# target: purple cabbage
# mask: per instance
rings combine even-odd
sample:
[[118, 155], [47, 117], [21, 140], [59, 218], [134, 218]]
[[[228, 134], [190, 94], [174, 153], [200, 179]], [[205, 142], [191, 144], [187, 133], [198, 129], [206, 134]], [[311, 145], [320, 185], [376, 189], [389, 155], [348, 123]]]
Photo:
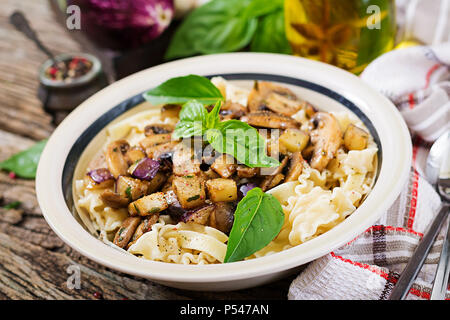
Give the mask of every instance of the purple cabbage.
[[117, 50], [135, 48], [151, 40], [156, 38], [169, 26], [174, 14], [174, 9], [173, 0], [68, 0], [66, 5], [76, 5], [80, 7], [81, 15], [81, 27], [88, 37], [95, 42], [99, 46]]
[[149, 181], [153, 179], [158, 171], [160, 167], [160, 163], [158, 161], [148, 158], [143, 158], [137, 163], [133, 169], [132, 176], [136, 178]]

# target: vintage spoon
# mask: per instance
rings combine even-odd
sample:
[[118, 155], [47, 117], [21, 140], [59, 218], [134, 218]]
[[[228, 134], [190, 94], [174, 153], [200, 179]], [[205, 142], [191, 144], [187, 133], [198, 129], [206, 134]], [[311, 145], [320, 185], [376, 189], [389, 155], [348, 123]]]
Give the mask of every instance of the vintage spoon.
[[15, 26], [17, 30], [21, 31], [23, 33], [36, 44], [39, 49], [43, 52], [53, 61], [55, 61], [54, 54], [46, 47], [42, 43], [35, 32], [31, 27], [23, 13], [19, 11], [14, 11], [9, 18], [11, 24]]
[[[390, 300], [401, 300], [405, 298], [424, 262], [442, 225], [445, 221], [448, 215], [449, 209], [449, 202], [441, 195], [443, 204], [439, 212], [430, 225], [402, 273], [389, 297]], [[446, 153], [448, 144], [448, 131], [444, 136], [444, 138], [439, 138], [432, 147], [433, 151], [430, 155], [433, 164], [438, 164], [439, 169]], [[444, 183], [444, 179], [438, 179], [438, 184]], [[442, 190], [444, 186], [438, 186], [438, 190]]]

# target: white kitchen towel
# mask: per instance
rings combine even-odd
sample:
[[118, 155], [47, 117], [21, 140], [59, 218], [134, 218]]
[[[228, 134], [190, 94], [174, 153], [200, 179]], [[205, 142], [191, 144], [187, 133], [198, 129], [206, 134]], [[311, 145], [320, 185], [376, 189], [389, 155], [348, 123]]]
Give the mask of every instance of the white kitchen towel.
[[[367, 67], [360, 77], [393, 101], [404, 117], [414, 137], [413, 142], [413, 160], [409, 179], [401, 193], [389, 210], [372, 226], [359, 236], [342, 247], [310, 263], [303, 272], [298, 275], [289, 288], [288, 298], [300, 300], [334, 300], [387, 299], [399, 277], [428, 226], [440, 209], [441, 201], [437, 193], [425, 178], [425, 161], [432, 142], [449, 127], [450, 101], [450, 43], [431, 47], [421, 46], [395, 50], [380, 57]], [[444, 225], [406, 299], [429, 299], [436, 269], [443, 243], [446, 225]], [[450, 291], [447, 290], [446, 300], [450, 299]]]
[[389, 98], [399, 109], [412, 133], [419, 135], [426, 141], [434, 141], [445, 131], [450, 129], [450, 43], [445, 43], [434, 46], [416, 46], [391, 51], [381, 56], [368, 65], [360, 77], [374, 88]]

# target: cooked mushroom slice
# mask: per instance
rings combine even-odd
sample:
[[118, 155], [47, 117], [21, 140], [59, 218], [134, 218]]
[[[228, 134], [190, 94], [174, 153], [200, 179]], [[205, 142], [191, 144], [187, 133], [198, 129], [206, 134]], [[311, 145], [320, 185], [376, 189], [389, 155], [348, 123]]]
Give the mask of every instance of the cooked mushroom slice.
[[165, 197], [168, 204], [168, 208], [166, 210], [167, 213], [173, 218], [178, 221], [186, 211], [186, 210], [182, 208], [180, 203], [175, 193], [172, 189], [165, 191]]
[[164, 193], [160, 192], [157, 192], [152, 194], [145, 196], [133, 202], [128, 205], [128, 211], [131, 216], [141, 215], [142, 216], [146, 216], [158, 213], [168, 208], [168, 204], [165, 198]]
[[194, 175], [181, 176], [183, 177], [176, 176], [174, 177], [172, 185], [174, 191], [181, 205], [185, 209], [191, 209], [202, 205], [205, 203], [206, 197], [204, 185], [204, 181], [198, 177]]
[[233, 102], [229, 100], [228, 99], [223, 105], [220, 110], [219, 114], [222, 121], [225, 120], [236, 119], [241, 117], [247, 112], [247, 108], [239, 103]]
[[116, 193], [123, 197], [128, 198], [130, 202], [135, 200], [147, 194], [150, 182], [137, 179], [125, 176], [119, 176], [116, 182]]
[[261, 189], [264, 191], [266, 191], [274, 187], [280, 183], [284, 179], [284, 175], [282, 173], [283, 170], [286, 166], [288, 162], [289, 158], [287, 156], [285, 157], [284, 157], [280, 164], [280, 166], [276, 167], [272, 173], [272, 174], [265, 176], [260, 185]]
[[174, 153], [172, 158], [173, 166], [173, 171], [175, 175], [180, 176], [190, 175], [194, 175], [200, 172], [200, 161], [198, 161], [194, 155], [192, 148], [184, 143], [178, 143], [174, 149]]
[[255, 84], [253, 88], [248, 97], [248, 108], [250, 112], [254, 112], [258, 111], [265, 110], [267, 106], [266, 107], [265, 101], [268, 96], [272, 93], [276, 93], [287, 98], [292, 100], [296, 100], [297, 98], [293, 92], [289, 89], [285, 87], [277, 85], [271, 82], [259, 81], [255, 81]]
[[146, 155], [145, 152], [139, 147], [138, 147], [134, 146], [136, 147], [131, 147], [125, 154], [125, 158], [129, 166], [130, 165], [131, 165], [142, 159], [147, 156]]
[[114, 238], [113, 243], [121, 248], [125, 248], [130, 240], [141, 221], [141, 217], [127, 217], [122, 223], [119, 229], [116, 233]]
[[143, 218], [139, 225], [137, 227], [127, 246], [127, 249], [138, 240], [141, 236], [147, 232], [151, 231], [153, 225], [157, 222], [159, 218], [159, 214], [156, 214]]
[[309, 135], [303, 131], [299, 129], [288, 129], [284, 131], [284, 133], [280, 135], [279, 140], [280, 144], [290, 152], [294, 152], [301, 151], [306, 147], [309, 141]]
[[147, 125], [144, 129], [144, 132], [145, 136], [151, 136], [157, 134], [165, 134], [173, 132], [174, 128], [175, 128], [173, 125], [169, 124], [149, 124], [151, 125]]
[[208, 192], [209, 198], [214, 202], [226, 202], [235, 201], [237, 198], [237, 186], [235, 181], [231, 179], [216, 178], [218, 179], [214, 179], [206, 181], [206, 185]]
[[231, 156], [227, 154], [223, 154], [223, 155], [216, 158], [214, 162], [211, 166], [211, 168], [223, 178], [228, 178], [236, 172], [237, 166], [235, 159]]
[[290, 128], [298, 128], [299, 124], [293, 119], [289, 117], [268, 111], [262, 111], [258, 112], [250, 113], [249, 114], [241, 118], [241, 121], [247, 122], [249, 125], [253, 126], [269, 128], [285, 129]]
[[148, 182], [148, 187], [147, 194], [150, 194], [155, 192], [159, 190], [167, 180], [167, 176], [163, 173], [162, 172], [158, 172], [152, 180]]
[[310, 160], [313, 154], [314, 150], [314, 146], [311, 144], [304, 149], [303, 149], [301, 153], [303, 158], [306, 159]]
[[301, 152], [296, 152], [291, 155], [289, 169], [286, 175], [284, 182], [297, 181], [299, 176], [302, 172], [303, 166], [303, 161], [304, 161], [302, 157]]
[[314, 106], [309, 103], [305, 101], [303, 104], [302, 108], [305, 110], [305, 114], [306, 114], [308, 118], [312, 118], [315, 114], [317, 111]]
[[182, 216], [181, 220], [186, 223], [190, 223], [189, 222], [205, 225], [207, 224], [209, 220], [210, 214], [214, 211], [215, 207], [213, 204], [209, 204], [199, 208], [194, 209], [187, 212]]
[[110, 173], [116, 178], [121, 175], [127, 175], [128, 163], [124, 154], [129, 150], [130, 146], [126, 140], [118, 140], [109, 144], [106, 151], [106, 160]]
[[104, 190], [100, 195], [100, 197], [104, 204], [109, 207], [114, 208], [122, 208], [126, 207], [129, 203], [129, 198], [125, 196], [120, 195], [116, 193], [111, 190]]
[[235, 208], [235, 204], [231, 202], [218, 202], [214, 204], [214, 211], [210, 214], [209, 225], [223, 232], [228, 234], [230, 232], [233, 225]]
[[259, 173], [259, 168], [256, 167], [252, 168], [242, 164], [239, 164], [237, 167], [237, 173], [238, 177], [243, 178], [251, 178], [255, 176]]
[[366, 148], [368, 143], [369, 135], [366, 131], [352, 124], [350, 124], [345, 132], [344, 137], [344, 144], [348, 151], [349, 150], [362, 150]]
[[342, 143], [342, 133], [338, 122], [332, 114], [325, 112], [319, 112], [311, 119], [311, 123], [317, 127], [311, 131], [311, 141], [314, 146], [314, 150], [312, 158], [310, 162], [311, 167], [320, 171], [322, 171], [327, 165], [329, 161], [335, 157], [337, 151]]
[[181, 109], [181, 105], [171, 104], [166, 104], [168, 105], [164, 105], [161, 109], [161, 119], [164, 120], [167, 118], [177, 118], [179, 117], [179, 113]]
[[108, 169], [104, 168], [97, 168], [99, 169], [95, 169], [88, 172], [86, 177], [87, 187], [89, 189], [99, 189], [108, 188], [114, 186], [115, 180], [111, 173], [110, 173]]
[[147, 137], [140, 141], [140, 146], [145, 150], [152, 147], [166, 143], [171, 141], [171, 133], [165, 133], [163, 134], [156, 134], [148, 136]]

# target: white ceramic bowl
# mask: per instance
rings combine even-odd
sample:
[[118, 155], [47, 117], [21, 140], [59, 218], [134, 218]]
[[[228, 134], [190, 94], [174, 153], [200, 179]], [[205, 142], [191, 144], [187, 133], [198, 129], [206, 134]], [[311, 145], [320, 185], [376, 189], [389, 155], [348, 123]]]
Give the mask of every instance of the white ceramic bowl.
[[[63, 121], [50, 138], [43, 152], [38, 168], [36, 182], [37, 197], [44, 216], [51, 227], [67, 244], [94, 261], [113, 269], [152, 280], [169, 286], [193, 290], [210, 290], [219, 291], [239, 289], [255, 286], [277, 279], [295, 271], [300, 266], [326, 254], [353, 239], [372, 225], [395, 200], [407, 178], [410, 167], [412, 150], [410, 136], [402, 117], [390, 101], [369, 87], [356, 76], [330, 65], [287, 55], [252, 53], [231, 53], [190, 58], [161, 65], [136, 73], [107, 87], [84, 102]], [[141, 259], [107, 245], [88, 233], [71, 213], [71, 188], [74, 169], [83, 152], [93, 138], [101, 136], [105, 126], [128, 110], [133, 111], [133, 107], [143, 101], [140, 94], [172, 77], [188, 74], [210, 75], [221, 75], [228, 79], [248, 84], [253, 79], [276, 81], [287, 85], [304, 98], [321, 109], [332, 110], [347, 108], [360, 117], [372, 133], [379, 147], [379, 166], [378, 175], [373, 189], [359, 208], [344, 221], [329, 231], [299, 246], [268, 256], [247, 261], [203, 266], [170, 264]]]

